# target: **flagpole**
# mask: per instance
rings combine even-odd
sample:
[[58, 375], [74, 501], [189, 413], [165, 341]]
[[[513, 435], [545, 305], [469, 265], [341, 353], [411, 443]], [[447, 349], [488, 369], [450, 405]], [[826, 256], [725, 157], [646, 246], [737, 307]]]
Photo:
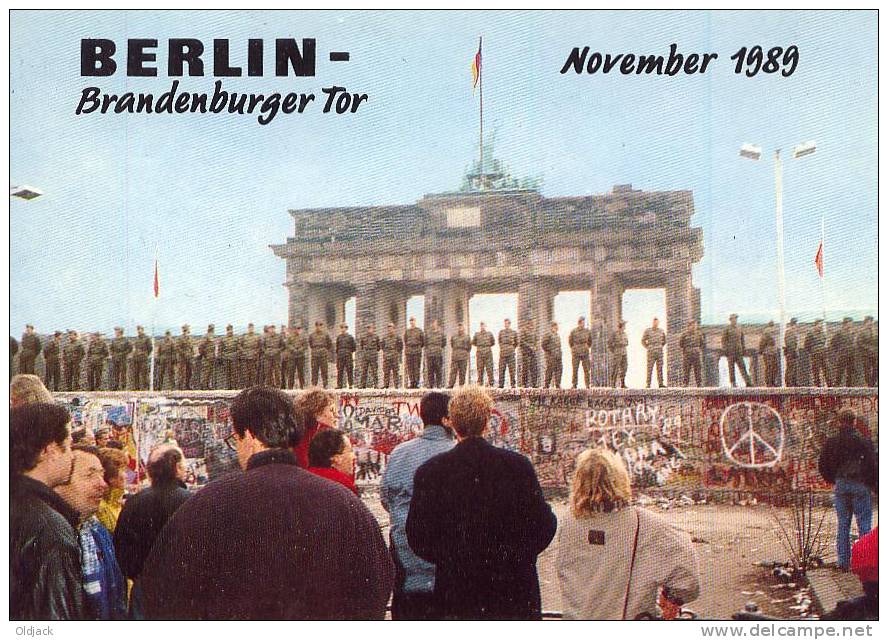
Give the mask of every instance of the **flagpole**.
[[[779, 332], [779, 345], [785, 345], [786, 322], [785, 313], [785, 280], [784, 247], [783, 202], [783, 183], [782, 162], [779, 148], [774, 154], [776, 217], [777, 240], [778, 286], [780, 323]], [[785, 387], [785, 371], [786, 367], [782, 356], [778, 350], [778, 361], [780, 368], [780, 385]]]
[[821, 265], [823, 265], [821, 280], [821, 292], [823, 316], [824, 336], [826, 339], [828, 336], [827, 323], [825, 281], [825, 215], [822, 211], [821, 216]]
[[[151, 358], [149, 370], [149, 389], [153, 394], [154, 390], [155, 358], [156, 353], [155, 336], [156, 306], [157, 296], [155, 293], [152, 299], [152, 309], [151, 340], [152, 349], [151, 350]], [[154, 281], [157, 277], [157, 271], [158, 267], [157, 260], [157, 244], [155, 247], [155, 260], [152, 287], [152, 293], [154, 293]]]
[[479, 54], [482, 54], [478, 69], [479, 93], [479, 190], [484, 190], [483, 173], [483, 86], [483, 65], [482, 42], [482, 36], [479, 36]]

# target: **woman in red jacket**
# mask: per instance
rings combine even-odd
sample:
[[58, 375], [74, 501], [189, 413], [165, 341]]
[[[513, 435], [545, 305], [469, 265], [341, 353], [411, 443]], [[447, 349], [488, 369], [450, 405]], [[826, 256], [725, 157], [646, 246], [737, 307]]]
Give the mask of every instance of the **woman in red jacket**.
[[319, 388], [314, 388], [306, 391], [296, 401], [296, 407], [302, 417], [305, 431], [300, 441], [293, 445], [293, 451], [300, 467], [305, 468], [309, 467], [308, 452], [309, 446], [316, 433], [325, 429], [332, 429], [338, 424], [336, 399], [331, 393]]
[[357, 489], [354, 482], [354, 470], [355, 456], [348, 437], [341, 431], [334, 429], [325, 429], [317, 433], [310, 443], [308, 451], [309, 465], [308, 471], [317, 475], [339, 483], [349, 489], [357, 495]]

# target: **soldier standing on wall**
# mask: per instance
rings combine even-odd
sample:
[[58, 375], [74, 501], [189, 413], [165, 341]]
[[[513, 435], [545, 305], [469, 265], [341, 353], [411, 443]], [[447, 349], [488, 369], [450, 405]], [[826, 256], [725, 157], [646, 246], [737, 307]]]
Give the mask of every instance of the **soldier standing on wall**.
[[647, 388], [651, 387], [653, 369], [656, 365], [657, 380], [659, 389], [663, 387], [663, 349], [666, 343], [666, 334], [659, 326], [658, 318], [654, 317], [652, 322], [652, 326], [646, 329], [643, 334], [641, 342], [647, 351], [647, 367], [646, 384]]
[[132, 350], [132, 346], [125, 336], [122, 327], [114, 327], [115, 336], [110, 345], [111, 357], [111, 390], [125, 390], [127, 387], [127, 359], [128, 355]]
[[799, 330], [797, 324], [797, 318], [793, 316], [790, 320], [785, 332], [784, 341], [784, 353], [786, 365], [785, 378], [785, 385], [788, 387], [798, 387]]
[[62, 335], [62, 331], [55, 331], [52, 340], [48, 341], [43, 351], [45, 363], [45, 371], [44, 378], [46, 388], [51, 391], [58, 391], [61, 384], [61, 362], [60, 360], [62, 344], [61, 339]]
[[95, 332], [90, 342], [87, 350], [88, 370], [88, 391], [94, 391], [99, 390], [102, 385], [105, 361], [109, 356], [109, 350], [107, 344], [99, 332]]
[[609, 348], [612, 355], [614, 366], [611, 378], [611, 385], [616, 388], [620, 387], [626, 388], [625, 378], [628, 364], [627, 355], [628, 337], [625, 330], [626, 322], [621, 320], [618, 324], [618, 328], [612, 334], [609, 341]]
[[409, 327], [404, 334], [405, 365], [408, 388], [419, 388], [423, 348], [425, 344], [425, 338], [423, 330], [417, 327], [415, 317], [409, 318]]
[[18, 373], [21, 374], [34, 374], [36, 359], [42, 348], [41, 342], [39, 338], [34, 332], [34, 326], [27, 323], [25, 332], [22, 336], [20, 347]]
[[546, 367], [543, 388], [549, 388], [552, 383], [556, 388], [560, 388], [560, 384], [562, 375], [562, 351], [561, 340], [558, 331], [558, 326], [556, 322], [552, 322], [550, 326], [550, 332], [543, 338], [541, 346], [544, 353]]
[[158, 369], [158, 376], [157, 389], [161, 391], [164, 387], [164, 381], [169, 380], [171, 385], [175, 386], [173, 371], [176, 351], [176, 347], [171, 335], [171, 331], [167, 330], [164, 338], [158, 347], [157, 361]]
[[515, 352], [518, 345], [518, 333], [511, 328], [511, 323], [509, 319], [504, 319], [504, 328], [498, 333], [499, 355], [499, 360], [498, 364], [499, 374], [499, 387], [504, 389], [506, 373], [506, 369], [508, 369], [510, 382], [512, 388], [516, 388], [516, 356]]
[[745, 337], [741, 327], [737, 323], [738, 314], [731, 314], [729, 317], [730, 324], [724, 329], [722, 337], [722, 348], [726, 356], [729, 369], [729, 375], [731, 386], [736, 388], [735, 370], [735, 366], [739, 369], [747, 387], [751, 387], [751, 381], [745, 365], [744, 355], [746, 350], [745, 343]]
[[539, 371], [538, 366], [537, 351], [539, 343], [539, 337], [536, 330], [535, 322], [528, 319], [520, 331], [519, 340], [521, 356], [520, 369], [520, 382], [522, 387], [537, 387], [539, 383]]
[[67, 391], [75, 391], [79, 390], [81, 362], [85, 356], [85, 348], [76, 331], [68, 330], [68, 341], [64, 347], [65, 387]]
[[240, 388], [246, 388], [256, 385], [256, 377], [258, 370], [258, 364], [261, 348], [261, 338], [255, 332], [255, 328], [253, 323], [249, 323], [247, 329], [247, 333], [241, 337], [239, 343], [238, 358], [241, 369], [240, 376]]
[[176, 352], [178, 363], [178, 389], [187, 390], [191, 390], [192, 368], [192, 360], [194, 356], [194, 345], [190, 333], [190, 328], [187, 324], [182, 326], [181, 334], [176, 342]]
[[806, 334], [803, 348], [808, 354], [812, 375], [812, 379], [814, 386], [821, 387], [821, 378], [826, 387], [830, 386], [830, 377], [826, 359], [826, 339], [824, 333], [822, 319], [816, 319], [811, 330]]
[[764, 369], [765, 386], [772, 387], [776, 387], [780, 386], [779, 379], [779, 362], [775, 332], [775, 326], [773, 321], [769, 321], [760, 338], [758, 351], [762, 357]]
[[852, 321], [851, 317], [845, 317], [839, 331], [833, 336], [830, 346], [831, 355], [836, 363], [835, 371], [834, 386], [844, 386], [849, 387], [854, 386], [854, 364], [853, 353], [854, 337], [852, 333]]
[[870, 387], [877, 387], [878, 379], [878, 336], [875, 330], [872, 316], [865, 316], [863, 327], [858, 335], [856, 345], [859, 359], [862, 367], [865, 384]]
[[276, 325], [272, 324], [267, 327], [267, 334], [263, 343], [263, 349], [262, 358], [264, 369], [264, 384], [273, 387], [281, 387], [281, 357], [284, 347], [284, 339], [276, 331]]
[[400, 364], [404, 346], [402, 338], [397, 335], [395, 323], [389, 322], [387, 328], [387, 333], [382, 339], [381, 344], [383, 359], [383, 383], [382, 388], [389, 388], [393, 382], [395, 388], [400, 388]]
[[198, 345], [198, 355], [200, 362], [200, 374], [201, 388], [207, 390], [214, 388], [216, 349], [216, 339], [214, 333], [214, 325], [210, 324], [204, 337]]
[[576, 389], [578, 386], [578, 372], [580, 364], [582, 364], [586, 388], [590, 387], [590, 371], [591, 367], [590, 352], [592, 341], [592, 334], [590, 330], [585, 327], [585, 318], [581, 316], [578, 320], [578, 325], [570, 332], [568, 341], [572, 356], [572, 388]]
[[426, 377], [425, 383], [428, 388], [442, 388], [444, 385], [443, 372], [443, 362], [444, 350], [446, 346], [446, 336], [439, 326], [438, 320], [434, 319], [431, 323], [431, 328], [426, 332], [425, 337]]
[[295, 388], [295, 382], [298, 378], [299, 389], [304, 389], [306, 385], [306, 353], [308, 349], [308, 339], [301, 326], [296, 326], [289, 336], [289, 343], [292, 355], [292, 371], [295, 375], [291, 373], [290, 388]]
[[469, 337], [465, 332], [464, 323], [458, 323], [457, 329], [457, 333], [451, 337], [451, 363], [449, 379], [449, 387], [453, 388], [458, 380], [460, 386], [466, 385], [467, 371], [472, 343]]
[[233, 325], [229, 324], [226, 327], [226, 334], [220, 341], [220, 359], [223, 375], [225, 389], [233, 389], [237, 388], [237, 365], [239, 345], [239, 338], [233, 334]]
[[690, 386], [691, 373], [693, 372], [695, 382], [694, 386], [699, 387], [702, 382], [701, 374], [702, 362], [702, 354], [705, 344], [705, 339], [695, 320], [690, 320], [687, 325], [687, 329], [680, 335], [679, 346], [682, 352], [682, 360], [684, 376], [684, 387]]
[[348, 333], [348, 325], [343, 322], [340, 326], [340, 332], [337, 336], [335, 344], [337, 375], [337, 388], [354, 388], [354, 353], [356, 350], [356, 343], [354, 337]]
[[316, 321], [314, 330], [308, 340], [309, 346], [311, 350], [311, 377], [312, 385], [315, 386], [321, 385], [325, 389], [328, 385], [328, 364], [333, 352], [333, 343], [323, 321]]
[[280, 324], [280, 334], [283, 345], [281, 357], [281, 389], [288, 389], [292, 388], [293, 371], [292, 352], [292, 345], [290, 340], [291, 331], [286, 325]]
[[148, 389], [148, 375], [149, 371], [148, 362], [151, 353], [153, 349], [151, 337], [145, 335], [144, 329], [141, 325], [137, 327], [137, 336], [133, 341], [133, 388], [137, 390], [144, 390]]
[[492, 354], [492, 346], [496, 343], [493, 334], [486, 330], [486, 324], [481, 321], [479, 330], [474, 336], [471, 343], [476, 349], [476, 363], [478, 382], [479, 385], [485, 385], [485, 373], [488, 386], [495, 385]]
[[360, 387], [365, 389], [377, 387], [379, 382], [378, 373], [378, 362], [379, 352], [381, 345], [379, 337], [375, 332], [375, 325], [369, 322], [366, 326], [364, 334], [360, 337], [358, 350], [359, 356], [360, 373], [359, 382]]

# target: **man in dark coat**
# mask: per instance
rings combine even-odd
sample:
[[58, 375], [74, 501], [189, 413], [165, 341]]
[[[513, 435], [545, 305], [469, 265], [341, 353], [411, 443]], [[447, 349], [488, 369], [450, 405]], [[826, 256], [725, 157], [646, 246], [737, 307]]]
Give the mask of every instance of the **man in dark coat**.
[[493, 402], [487, 392], [477, 387], [466, 387], [456, 393], [449, 404], [450, 422], [460, 442], [452, 449], [430, 459], [417, 469], [406, 529], [409, 546], [420, 557], [436, 565], [435, 596], [436, 606], [444, 619], [541, 619], [541, 599], [536, 564], [537, 557], [548, 545], [556, 532], [557, 520], [545, 499], [530, 461], [522, 455], [492, 446], [483, 437], [490, 418]]
[[233, 431], [226, 442], [236, 450], [243, 473], [231, 474], [211, 483], [182, 505], [164, 527], [143, 567], [140, 580], [147, 619], [270, 620], [275, 619], [383, 619], [392, 584], [393, 567], [377, 521], [356, 495], [346, 488], [300, 468], [287, 445], [302, 438], [303, 426], [292, 399], [281, 390], [256, 386], [239, 393], [230, 407]]
[[77, 512], [51, 489], [68, 481], [73, 469], [72, 439], [70, 433], [70, 415], [61, 405], [38, 403], [23, 406], [10, 411], [10, 509], [9, 524], [10, 620], [53, 620], [86, 619], [88, 615], [83, 594], [79, 544], [76, 529], [80, 521]]

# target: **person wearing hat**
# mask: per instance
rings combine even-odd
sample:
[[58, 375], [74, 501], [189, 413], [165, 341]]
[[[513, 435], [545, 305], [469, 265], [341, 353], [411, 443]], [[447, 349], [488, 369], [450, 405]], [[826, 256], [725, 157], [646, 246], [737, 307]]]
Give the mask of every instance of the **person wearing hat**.
[[467, 375], [472, 343], [471, 339], [465, 331], [464, 323], [460, 322], [457, 326], [457, 333], [451, 336], [450, 342], [451, 352], [451, 360], [448, 387], [453, 388], [458, 382], [460, 386], [464, 386], [467, 381]]
[[611, 385], [615, 388], [626, 388], [625, 378], [628, 364], [627, 356], [628, 338], [625, 329], [626, 321], [620, 319], [617, 329], [611, 334], [608, 344], [613, 364], [613, 369], [611, 375]]
[[830, 355], [836, 364], [834, 369], [835, 375], [832, 386], [842, 386], [849, 387], [854, 386], [856, 379], [854, 372], [854, 354], [853, 350], [854, 342], [852, 318], [844, 317], [840, 330], [834, 334], [830, 343]]
[[233, 325], [229, 324], [226, 327], [226, 335], [221, 338], [219, 342], [219, 357], [225, 389], [235, 389], [237, 382], [237, 365], [239, 340], [233, 331]]
[[774, 322], [771, 319], [767, 324], [760, 337], [758, 349], [758, 353], [762, 358], [764, 373], [764, 378], [765, 386], [772, 387], [779, 387], [779, 362], [776, 338], [776, 331]]
[[81, 363], [85, 356], [86, 351], [84, 346], [75, 330], [69, 330], [67, 341], [63, 349], [63, 353], [65, 373], [65, 387], [67, 391], [79, 391], [81, 367]]
[[368, 323], [363, 334], [360, 336], [358, 345], [359, 369], [359, 386], [365, 389], [378, 386], [378, 367], [379, 353], [381, 346], [381, 342], [379, 337], [375, 332], [375, 327], [373, 323]]
[[356, 342], [353, 336], [348, 333], [348, 326], [345, 322], [340, 325], [340, 331], [336, 338], [335, 345], [335, 349], [337, 373], [337, 388], [350, 388], [354, 387], [354, 353], [356, 349]]
[[127, 357], [134, 347], [124, 335], [123, 327], [115, 327], [115, 336], [110, 345], [111, 359], [111, 390], [123, 390], [127, 389]]
[[834, 502], [838, 520], [836, 536], [837, 564], [839, 568], [848, 569], [851, 561], [850, 532], [852, 515], [857, 521], [859, 533], [861, 537], [870, 531], [872, 522], [872, 500], [871, 491], [876, 491], [878, 486], [878, 465], [873, 445], [869, 438], [863, 436], [857, 428], [857, 415], [853, 409], [846, 407], [839, 411], [835, 423], [839, 431], [837, 435], [829, 438], [824, 445], [819, 458], [818, 468], [824, 480], [834, 486]]
[[585, 325], [585, 317], [579, 317], [577, 327], [574, 328], [569, 335], [568, 341], [572, 356], [572, 388], [576, 389], [578, 386], [578, 372], [581, 363], [582, 365], [586, 389], [590, 386], [590, 372], [591, 366], [590, 355], [590, 351], [592, 343], [592, 333]]
[[214, 325], [209, 324], [205, 335], [198, 344], [198, 357], [200, 364], [200, 383], [201, 389], [209, 390], [214, 388], [216, 353], [216, 341]]
[[190, 326], [186, 324], [181, 327], [181, 334], [176, 341], [176, 355], [178, 367], [178, 372], [177, 389], [190, 390], [192, 377], [192, 360], [194, 356], [194, 344], [190, 334]]
[[518, 345], [518, 333], [511, 328], [511, 323], [510, 319], [504, 319], [504, 327], [498, 334], [498, 343], [500, 348], [498, 365], [499, 375], [499, 387], [504, 389], [506, 374], [506, 370], [508, 370], [512, 389], [516, 387], [516, 357], [515, 353]]
[[520, 386], [524, 388], [539, 387], [539, 374], [538, 353], [540, 340], [535, 322], [531, 317], [519, 321], [521, 325], [519, 335], [520, 360], [519, 365]]
[[482, 322], [479, 325], [479, 331], [475, 333], [472, 339], [472, 345], [476, 350], [476, 366], [477, 384], [484, 386], [486, 377], [488, 387], [495, 385], [493, 362], [492, 348], [495, 344], [495, 339], [492, 333], [486, 329], [486, 323]]
[[35, 334], [33, 325], [27, 324], [20, 343], [19, 364], [18, 374], [34, 374], [36, 358], [42, 349], [42, 345], [39, 337]]
[[722, 336], [722, 348], [727, 360], [729, 371], [730, 382], [732, 387], [736, 387], [735, 368], [738, 367], [747, 387], [752, 386], [751, 381], [746, 368], [744, 357], [746, 349], [745, 344], [745, 337], [741, 327], [737, 323], [738, 314], [731, 314], [729, 317], [730, 324], [724, 329]]
[[658, 387], [663, 388], [663, 349], [666, 344], [666, 334], [659, 326], [658, 318], [654, 317], [652, 322], [652, 326], [646, 329], [643, 334], [641, 342], [647, 351], [647, 364], [646, 387], [651, 387], [653, 369], [655, 364], [658, 383]]
[[409, 320], [409, 326], [406, 330], [403, 337], [405, 358], [405, 376], [408, 388], [418, 388], [419, 385], [423, 351], [425, 343], [425, 335], [422, 329], [416, 327], [416, 318], [412, 317]]
[[298, 384], [300, 389], [306, 388], [306, 376], [305, 372], [306, 356], [308, 349], [308, 340], [307, 336], [303, 334], [303, 329], [301, 325], [297, 325], [289, 334], [286, 341], [286, 347], [287, 351], [285, 355], [290, 361], [290, 365], [288, 369], [289, 374], [286, 381], [286, 387], [290, 389], [294, 388], [298, 378]]
[[430, 328], [425, 332], [425, 345], [426, 371], [425, 386], [428, 388], [443, 388], [445, 384], [443, 372], [444, 353], [447, 342], [446, 334], [440, 328], [440, 324], [438, 318], [432, 319]]
[[556, 388], [560, 388], [562, 376], [562, 345], [557, 322], [550, 322], [550, 330], [541, 342], [541, 348], [544, 354], [545, 364], [545, 371], [543, 388], [549, 388], [551, 384]]
[[103, 379], [105, 362], [110, 354], [107, 343], [99, 332], [95, 332], [90, 341], [87, 351], [88, 368], [87, 371], [87, 384], [89, 392], [99, 390], [102, 385]]
[[878, 336], [874, 326], [873, 316], [866, 316], [864, 320], [864, 324], [857, 337], [856, 344], [857, 355], [860, 363], [865, 384], [870, 387], [877, 387], [878, 377]]
[[311, 382], [313, 386], [321, 386], [325, 389], [328, 385], [328, 364], [334, 352], [334, 345], [332, 339], [326, 330], [324, 321], [315, 321], [315, 329], [309, 337], [309, 346], [311, 350]]
[[696, 320], [690, 320], [685, 331], [681, 335], [679, 341], [679, 347], [682, 352], [682, 364], [684, 376], [684, 387], [690, 386], [691, 373], [693, 372], [696, 387], [701, 386], [702, 381], [701, 377], [702, 359], [702, 354], [705, 347], [705, 341], [704, 336], [697, 324]]
[[807, 352], [810, 364], [813, 382], [814, 387], [821, 387], [821, 378], [826, 387], [830, 386], [830, 378], [826, 358], [826, 338], [823, 323], [821, 319], [816, 319], [812, 328], [805, 337], [803, 349]]
[[383, 365], [383, 388], [388, 388], [392, 382], [395, 388], [400, 388], [400, 367], [401, 357], [404, 347], [402, 338], [397, 334], [394, 322], [388, 322], [387, 333], [382, 339]]
[[799, 386], [798, 379], [799, 335], [799, 330], [796, 317], [792, 317], [787, 326], [785, 332], [783, 349], [785, 358], [785, 387], [795, 387]]
[[133, 389], [138, 390], [145, 390], [149, 388], [148, 380], [149, 368], [148, 361], [153, 349], [152, 339], [145, 334], [143, 326], [139, 325], [137, 328], [137, 335], [132, 341], [133, 348], [132, 363], [132, 369]]
[[241, 367], [239, 385], [242, 388], [247, 388], [257, 384], [257, 379], [258, 367], [261, 350], [261, 337], [255, 333], [255, 328], [253, 323], [249, 323], [246, 334], [240, 337], [238, 353], [238, 360]]
[[172, 338], [171, 330], [167, 330], [163, 339], [158, 347], [157, 360], [158, 373], [156, 390], [163, 390], [165, 380], [169, 381], [171, 386], [175, 386], [173, 371], [173, 364], [175, 360], [176, 346]]
[[281, 373], [281, 356], [283, 352], [285, 344], [283, 336], [279, 335], [276, 330], [276, 325], [272, 324], [267, 327], [267, 331], [263, 341], [262, 348], [263, 356], [262, 356], [264, 375], [264, 383], [268, 386], [280, 388], [282, 386]]
[[62, 347], [62, 331], [55, 331], [52, 340], [48, 341], [43, 350], [45, 363], [45, 369], [44, 382], [47, 389], [54, 391], [58, 391], [61, 383], [61, 363], [60, 359]]

